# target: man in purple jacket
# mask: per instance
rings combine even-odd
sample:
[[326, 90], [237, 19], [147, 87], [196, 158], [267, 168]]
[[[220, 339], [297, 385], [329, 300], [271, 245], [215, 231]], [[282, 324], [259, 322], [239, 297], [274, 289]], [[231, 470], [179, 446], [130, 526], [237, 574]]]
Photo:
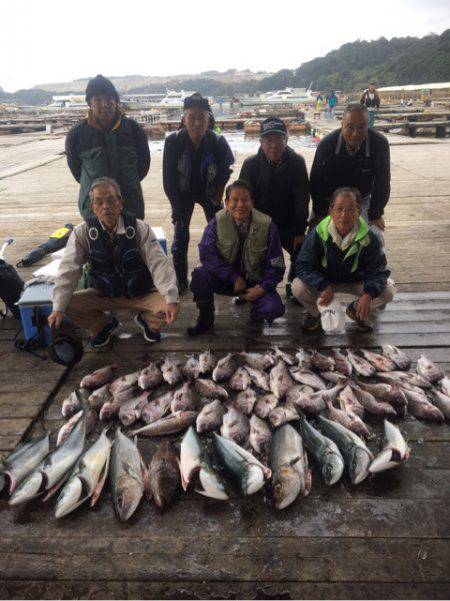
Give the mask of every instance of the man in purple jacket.
[[188, 335], [194, 336], [212, 331], [214, 324], [214, 293], [232, 296], [237, 294], [252, 305], [251, 320], [260, 323], [266, 320], [270, 323], [284, 314], [285, 308], [275, 287], [283, 280], [285, 268], [283, 253], [277, 229], [270, 217], [254, 209], [251, 185], [244, 180], [237, 180], [227, 187], [225, 195], [225, 209], [219, 211], [206, 227], [199, 245], [199, 254], [202, 265], [192, 271], [191, 289], [200, 314], [195, 325], [187, 329]]

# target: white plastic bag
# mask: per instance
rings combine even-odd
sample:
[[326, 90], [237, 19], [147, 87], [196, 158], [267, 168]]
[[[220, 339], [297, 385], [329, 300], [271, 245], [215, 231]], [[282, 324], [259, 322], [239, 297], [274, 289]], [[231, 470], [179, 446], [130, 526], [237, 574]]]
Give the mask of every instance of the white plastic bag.
[[345, 327], [345, 314], [340, 302], [336, 299], [334, 299], [326, 306], [318, 304], [318, 308], [321, 314], [321, 324], [324, 331], [329, 334], [341, 332]]

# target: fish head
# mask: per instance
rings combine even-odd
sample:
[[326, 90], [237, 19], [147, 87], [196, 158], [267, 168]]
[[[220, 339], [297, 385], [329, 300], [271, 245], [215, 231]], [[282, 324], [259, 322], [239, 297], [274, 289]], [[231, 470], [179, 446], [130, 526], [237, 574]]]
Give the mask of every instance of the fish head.
[[329, 486], [331, 486], [337, 482], [341, 478], [345, 465], [342, 456], [338, 455], [335, 453], [331, 453], [327, 455], [327, 459], [322, 468], [322, 474], [326, 484]]
[[361, 447], [355, 447], [354, 451], [352, 455], [349, 467], [349, 473], [352, 484], [358, 484], [364, 480], [367, 476], [369, 472], [368, 469], [371, 462], [371, 457], [367, 451]]
[[42, 486], [44, 482], [44, 475], [40, 470], [36, 470], [25, 479], [17, 488], [9, 499], [9, 505], [15, 505], [20, 504], [29, 500], [38, 495], [41, 491]]
[[72, 477], [61, 492], [58, 498], [55, 509], [55, 517], [58, 519], [68, 514], [80, 505], [83, 492], [83, 485], [81, 481], [78, 477]]
[[263, 469], [259, 466], [255, 464], [250, 463], [246, 463], [243, 468], [243, 473], [241, 487], [244, 495], [249, 495], [253, 494], [259, 490], [264, 484], [265, 479]]
[[220, 500], [228, 500], [228, 495], [226, 492], [224, 482], [222, 478], [215, 471], [202, 467], [199, 472], [199, 481], [203, 490], [197, 489], [197, 492], [208, 497]]
[[140, 502], [143, 492], [143, 484], [131, 476], [125, 473], [118, 480], [116, 484], [116, 490], [114, 500], [116, 512], [121, 521], [127, 521], [132, 516]]
[[274, 474], [273, 481], [273, 493], [276, 507], [279, 509], [283, 509], [293, 503], [298, 496], [301, 489], [301, 478], [299, 472], [294, 467], [286, 465], [277, 470]]

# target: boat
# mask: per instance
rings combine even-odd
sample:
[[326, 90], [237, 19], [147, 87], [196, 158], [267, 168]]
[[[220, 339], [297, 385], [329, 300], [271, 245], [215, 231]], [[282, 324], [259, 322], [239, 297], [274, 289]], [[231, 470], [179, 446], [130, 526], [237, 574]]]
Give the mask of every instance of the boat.
[[253, 97], [251, 96], [247, 96], [239, 98], [239, 102], [244, 106], [273, 105], [297, 104], [311, 102], [315, 102], [316, 97], [312, 92], [312, 86], [313, 82], [312, 81], [308, 88], [309, 89], [287, 87], [283, 89], [270, 92]]

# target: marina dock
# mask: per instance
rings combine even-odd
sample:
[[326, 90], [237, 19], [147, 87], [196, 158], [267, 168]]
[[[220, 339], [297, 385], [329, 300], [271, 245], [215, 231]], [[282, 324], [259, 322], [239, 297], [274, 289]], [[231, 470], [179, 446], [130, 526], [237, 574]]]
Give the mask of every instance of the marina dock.
[[[151, 502], [143, 501], [130, 522], [123, 524], [116, 520], [108, 488], [93, 510], [83, 507], [58, 522], [54, 517], [54, 501], [44, 504], [38, 498], [19, 508], [9, 508], [5, 494], [0, 494], [0, 529], [3, 543], [0, 552], [0, 597], [4, 599], [27, 598], [260, 599], [348, 598], [443, 599], [450, 597], [448, 561], [450, 553], [450, 428], [448, 423], [433, 424], [410, 419], [399, 422], [412, 450], [406, 465], [374, 477], [355, 487], [345, 480], [328, 489], [315, 469], [311, 493], [283, 511], [276, 510], [265, 490], [247, 498], [234, 497], [226, 504], [191, 493], [180, 495], [169, 510], [161, 514]], [[285, 316], [261, 331], [247, 323], [247, 307], [235, 307], [229, 298], [218, 298], [216, 334], [189, 339], [183, 333], [197, 315], [190, 291], [183, 296], [179, 319], [167, 329], [164, 340], [155, 347], [144, 342], [130, 319], [123, 319], [122, 333], [132, 335], [115, 341], [113, 348], [104, 352], [87, 351], [81, 363], [70, 371], [13, 347], [18, 325], [11, 317], [0, 322], [0, 459], [24, 439], [50, 429], [53, 440], [62, 421], [60, 405], [84, 375], [107, 363], [118, 362], [123, 375], [169, 352], [181, 358], [209, 347], [220, 357], [230, 350], [266, 349], [275, 342], [285, 349], [343, 346], [376, 348], [387, 343], [401, 347], [415, 362], [422, 352], [450, 373], [450, 140], [391, 136], [392, 192], [386, 211], [386, 252], [398, 292], [394, 302], [376, 317], [374, 333], [362, 335], [351, 328], [337, 337], [301, 334], [302, 311], [289, 303]], [[34, 134], [0, 136], [0, 240], [15, 239], [4, 257], [12, 264], [63, 224], [80, 222], [77, 206], [78, 184], [73, 180], [64, 157], [64, 136]], [[171, 209], [162, 189], [162, 151], [153, 151], [150, 172], [143, 182], [147, 221], [163, 228], [172, 239]], [[197, 205], [192, 221], [189, 266], [198, 265], [197, 245], [205, 225], [204, 214]], [[150, 459], [154, 442], [139, 442], [146, 463]], [[237, 152], [233, 178], [237, 177], [246, 153]], [[314, 155], [313, 147], [305, 147], [303, 153], [309, 169]], [[24, 280], [29, 279], [36, 267], [19, 270]], [[371, 423], [378, 435], [381, 421]], [[320, 125], [331, 129], [338, 122]]]

